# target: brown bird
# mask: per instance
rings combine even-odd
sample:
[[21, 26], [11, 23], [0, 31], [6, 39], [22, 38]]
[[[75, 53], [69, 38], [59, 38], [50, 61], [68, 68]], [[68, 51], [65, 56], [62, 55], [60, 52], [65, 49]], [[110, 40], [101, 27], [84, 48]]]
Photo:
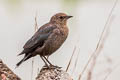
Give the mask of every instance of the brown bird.
[[64, 13], [58, 13], [53, 16], [51, 18], [49, 22], [39, 28], [37, 32], [32, 36], [32, 38], [27, 41], [23, 48], [25, 49], [18, 55], [20, 55], [25, 54], [24, 58], [19, 62], [16, 65], [17, 67], [23, 62], [27, 60], [32, 57], [37, 56], [35, 55], [40, 55], [41, 59], [44, 61], [46, 66], [49, 67], [47, 63], [49, 63], [49, 65], [52, 65], [48, 60], [46, 57], [46, 56], [50, 56], [53, 53], [63, 44], [66, 39], [68, 35], [69, 30], [68, 29], [67, 24], [67, 20], [73, 16], [69, 16]]

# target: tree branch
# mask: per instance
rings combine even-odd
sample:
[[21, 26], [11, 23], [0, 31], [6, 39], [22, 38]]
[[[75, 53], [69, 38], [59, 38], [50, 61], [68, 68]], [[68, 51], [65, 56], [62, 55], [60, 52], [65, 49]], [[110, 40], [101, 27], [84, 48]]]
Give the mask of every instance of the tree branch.
[[36, 78], [36, 80], [73, 80], [69, 74], [65, 71], [64, 71], [59, 68], [48, 68], [50, 69], [46, 68], [43, 67], [40, 72]]
[[15, 73], [14, 74], [12, 70], [9, 70], [11, 69], [7, 67], [2, 61], [1, 59], [0, 62], [0, 80], [21, 80]]

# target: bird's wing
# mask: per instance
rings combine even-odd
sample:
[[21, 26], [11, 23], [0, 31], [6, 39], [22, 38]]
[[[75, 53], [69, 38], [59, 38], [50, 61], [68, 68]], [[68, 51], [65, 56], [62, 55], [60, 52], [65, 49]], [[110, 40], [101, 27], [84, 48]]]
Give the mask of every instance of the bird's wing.
[[44, 43], [45, 40], [49, 37], [51, 33], [56, 27], [55, 25], [45, 25], [39, 29], [33, 36], [32, 38], [27, 41], [23, 48], [26, 49], [34, 49], [38, 47], [38, 46], [41, 47]]

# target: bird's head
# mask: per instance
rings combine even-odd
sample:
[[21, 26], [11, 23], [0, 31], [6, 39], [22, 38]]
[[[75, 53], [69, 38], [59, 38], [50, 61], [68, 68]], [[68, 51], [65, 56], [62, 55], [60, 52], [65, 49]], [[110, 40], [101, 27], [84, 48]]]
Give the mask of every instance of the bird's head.
[[51, 17], [50, 22], [52, 22], [62, 25], [66, 25], [68, 19], [74, 16], [69, 16], [64, 13], [59, 13], [55, 14], [55, 15]]

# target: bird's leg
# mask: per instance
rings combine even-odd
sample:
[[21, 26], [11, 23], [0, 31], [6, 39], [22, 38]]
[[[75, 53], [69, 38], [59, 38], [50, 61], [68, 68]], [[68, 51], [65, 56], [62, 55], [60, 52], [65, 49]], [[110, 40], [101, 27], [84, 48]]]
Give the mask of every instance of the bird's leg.
[[62, 68], [58, 66], [56, 66], [50, 63], [50, 61], [44, 56], [43, 56], [46, 61], [50, 64], [50, 67], [57, 68]]
[[43, 61], [44, 61], [45, 65], [45, 66], [49, 67], [47, 63], [42, 56], [40, 56]]
[[52, 65], [50, 61], [44, 56], [43, 56], [46, 61], [51, 65]]

